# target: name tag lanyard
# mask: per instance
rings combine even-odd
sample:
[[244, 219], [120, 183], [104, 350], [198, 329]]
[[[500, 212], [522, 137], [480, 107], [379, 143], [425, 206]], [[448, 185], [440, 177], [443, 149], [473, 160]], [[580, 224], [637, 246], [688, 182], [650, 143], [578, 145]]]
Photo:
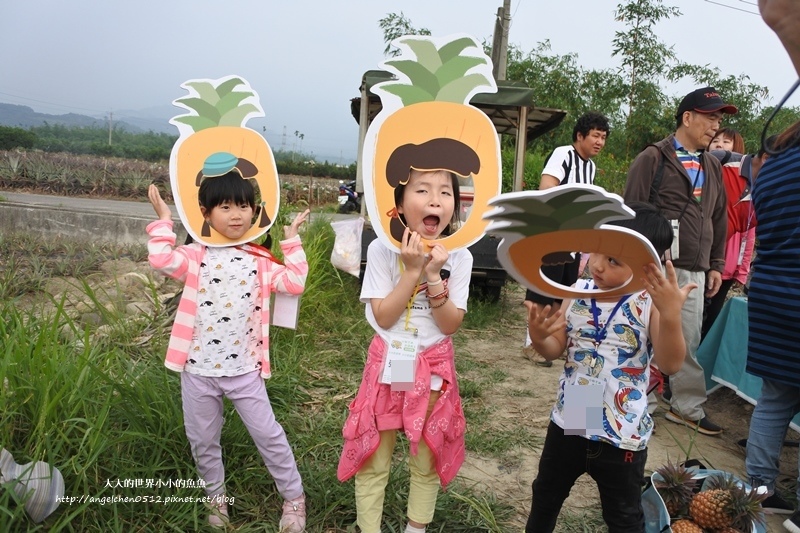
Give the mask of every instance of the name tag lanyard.
[[750, 189], [750, 185], [748, 184], [743, 191], [741, 197], [735, 205], [737, 205], [742, 202], [748, 202], [748, 214], [746, 226], [743, 238], [741, 239], [739, 254], [737, 260], [737, 266], [742, 266], [747, 239], [754, 213], [752, 199]]
[[[383, 370], [380, 382], [391, 386], [391, 391], [409, 391], [413, 389], [415, 382], [416, 360], [419, 345], [418, 330], [409, 326], [412, 306], [420, 289], [422, 278], [421, 273], [407, 306], [406, 314], [403, 331], [391, 331]], [[403, 273], [404, 267], [402, 261], [398, 258], [400, 269]]]
[[[601, 329], [599, 326], [600, 314], [600, 310], [598, 307], [594, 298], [590, 299], [591, 310], [595, 327], [595, 330], [593, 334], [595, 349], [597, 348], [602, 341], [606, 339], [608, 325], [614, 316], [630, 295], [625, 295], [616, 303], [607, 319]], [[594, 286], [595, 290], [598, 287]]]
[[[419, 293], [420, 288], [423, 275], [424, 277], [424, 269], [416, 283], [416, 284], [413, 292], [408, 302], [406, 315], [404, 325], [404, 331], [411, 332], [415, 336], [419, 335], [418, 334], [417, 328], [409, 328], [411, 309], [416, 297]], [[398, 262], [401, 274], [404, 272], [404, 265], [399, 256], [398, 258]]]

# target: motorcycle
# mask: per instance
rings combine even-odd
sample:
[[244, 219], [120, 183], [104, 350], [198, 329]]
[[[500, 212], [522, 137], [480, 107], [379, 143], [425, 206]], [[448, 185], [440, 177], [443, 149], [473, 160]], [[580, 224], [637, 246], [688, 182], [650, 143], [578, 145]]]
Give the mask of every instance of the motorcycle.
[[355, 189], [356, 185], [356, 181], [345, 182], [341, 180], [339, 182], [339, 194], [338, 198], [339, 206], [339, 212], [344, 214], [354, 212], [361, 212], [361, 199]]

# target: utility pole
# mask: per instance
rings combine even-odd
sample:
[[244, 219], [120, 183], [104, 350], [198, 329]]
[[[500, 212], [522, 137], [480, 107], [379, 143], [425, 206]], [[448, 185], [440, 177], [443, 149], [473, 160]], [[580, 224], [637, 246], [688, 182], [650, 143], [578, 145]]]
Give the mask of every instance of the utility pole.
[[508, 39], [511, 19], [510, 6], [511, 0], [503, 0], [503, 7], [498, 8], [494, 33], [492, 51], [493, 75], [496, 80], [506, 80]]
[[113, 121], [113, 111], [109, 111], [109, 117], [108, 124], [109, 122], [108, 141], [108, 145], [111, 146], [112, 144], [112, 133], [113, 129], [112, 125]]
[[287, 134], [286, 133], [286, 125], [283, 126], [283, 131], [281, 141], [281, 152], [285, 152]]

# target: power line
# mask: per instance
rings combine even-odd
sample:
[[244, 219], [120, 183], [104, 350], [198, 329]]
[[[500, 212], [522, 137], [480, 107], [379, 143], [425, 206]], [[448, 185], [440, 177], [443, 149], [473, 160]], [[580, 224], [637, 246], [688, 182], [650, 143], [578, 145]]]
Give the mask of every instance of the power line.
[[0, 95], [9, 96], [15, 98], [43, 104], [59, 108], [77, 109], [78, 110], [87, 111], [96, 113], [100, 113], [104, 112], [99, 110], [93, 109], [85, 108], [61, 104], [40, 100], [30, 98], [3, 92], [0, 92]]
[[516, 15], [516, 13], [520, 6], [522, 2], [522, 0], [520, 0], [517, 2], [517, 6], [515, 8], [511, 18], [512, 20], [513, 21]]
[[[744, 9], [739, 8], [711, 0], [705, 0], [706, 2], [721, 6], [727, 8], [739, 11], [758, 16], [760, 16], [760, 14], [756, 12], [754, 12]], [[746, 2], [744, 3], [748, 3], [750, 2]]]

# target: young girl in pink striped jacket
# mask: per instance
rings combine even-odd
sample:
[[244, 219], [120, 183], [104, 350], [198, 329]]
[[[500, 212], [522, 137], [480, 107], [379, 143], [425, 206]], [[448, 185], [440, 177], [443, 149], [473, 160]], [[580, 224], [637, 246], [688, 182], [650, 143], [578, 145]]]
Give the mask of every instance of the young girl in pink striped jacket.
[[[294, 294], [303, 293], [308, 267], [297, 229], [308, 215], [308, 211], [298, 215], [285, 230], [285, 239], [280, 243], [286, 263], [281, 265], [265, 248], [252, 244], [211, 248], [197, 242], [177, 247], [170, 210], [153, 184], [147, 194], [159, 219], [147, 226], [149, 261], [156, 270], [185, 284], [170, 338], [165, 364], [170, 369], [181, 373], [181, 391], [185, 429], [198, 470], [204, 482], [211, 510], [208, 520], [211, 525], [224, 526], [228, 521], [227, 502], [233, 500], [226, 496], [220, 438], [223, 421], [223, 396], [231, 400], [253, 439], [284, 501], [280, 532], [302, 532], [305, 526], [305, 495], [295, 459], [282, 427], [275, 419], [263, 380], [270, 377], [269, 350], [269, 299], [272, 291]], [[234, 168], [224, 175], [205, 178], [199, 189], [200, 210], [210, 227], [233, 241], [242, 237], [251, 227], [255, 208], [255, 192], [252, 184]]]

